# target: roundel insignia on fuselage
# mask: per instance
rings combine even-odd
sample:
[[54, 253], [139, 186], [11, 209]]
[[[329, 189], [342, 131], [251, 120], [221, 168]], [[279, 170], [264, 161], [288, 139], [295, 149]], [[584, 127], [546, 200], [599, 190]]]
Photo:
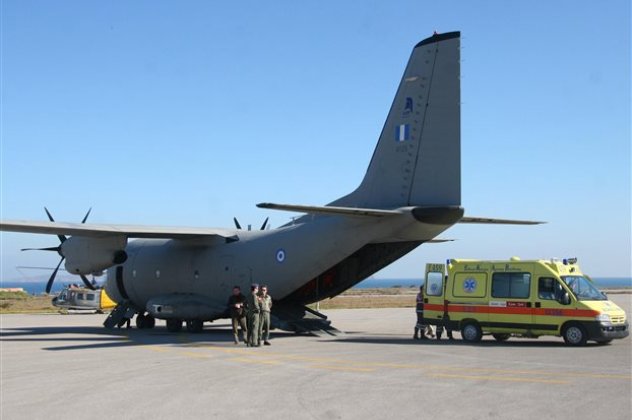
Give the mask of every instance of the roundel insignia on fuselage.
[[286, 254], [284, 250], [285, 249], [278, 249], [276, 252], [276, 260], [278, 263], [282, 263], [284, 262], [286, 258]]

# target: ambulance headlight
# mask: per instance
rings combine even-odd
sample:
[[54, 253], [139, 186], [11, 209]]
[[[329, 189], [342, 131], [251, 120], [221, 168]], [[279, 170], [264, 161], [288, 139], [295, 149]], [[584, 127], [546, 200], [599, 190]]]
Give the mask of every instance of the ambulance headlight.
[[610, 323], [611, 321], [610, 316], [607, 314], [603, 313], [598, 315], [595, 317], [595, 320], [600, 322], [603, 323]]

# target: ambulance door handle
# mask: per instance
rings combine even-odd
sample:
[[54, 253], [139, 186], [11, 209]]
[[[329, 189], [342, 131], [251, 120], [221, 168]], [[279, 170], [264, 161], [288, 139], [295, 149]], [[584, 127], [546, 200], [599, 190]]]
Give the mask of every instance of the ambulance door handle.
[[535, 302], [535, 306], [536, 308], [540, 308], [541, 307], [541, 303], [539, 302]]

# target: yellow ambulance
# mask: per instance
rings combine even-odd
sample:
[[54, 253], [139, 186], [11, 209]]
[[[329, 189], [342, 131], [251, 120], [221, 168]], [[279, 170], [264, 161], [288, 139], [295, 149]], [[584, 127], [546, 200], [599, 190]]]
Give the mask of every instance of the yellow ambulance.
[[479, 342], [484, 334], [491, 334], [497, 341], [503, 341], [512, 336], [536, 338], [545, 335], [561, 336], [568, 345], [578, 346], [583, 345], [589, 340], [605, 343], [629, 336], [629, 326], [625, 312], [596, 287], [588, 276], [582, 274], [576, 259], [523, 261], [515, 256], [507, 261], [489, 261], [454, 259], [448, 260], [446, 264], [427, 264], [424, 291], [424, 319], [426, 323], [461, 332], [462, 338], [469, 342]]

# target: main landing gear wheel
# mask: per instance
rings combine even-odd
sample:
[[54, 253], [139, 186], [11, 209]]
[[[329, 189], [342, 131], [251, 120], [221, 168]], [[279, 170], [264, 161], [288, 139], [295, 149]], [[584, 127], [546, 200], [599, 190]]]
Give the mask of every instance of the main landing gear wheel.
[[186, 327], [188, 332], [194, 333], [198, 333], [202, 332], [203, 328], [203, 321], [202, 321], [198, 319], [193, 319], [195, 320], [187, 320], [186, 323]]
[[480, 341], [482, 337], [482, 331], [480, 327], [477, 323], [473, 322], [469, 322], [462, 327], [461, 332], [462, 337], [465, 342], [475, 343]]
[[179, 319], [167, 319], [166, 322], [166, 326], [168, 331], [174, 333], [181, 331], [182, 327], [182, 323], [183, 321]]
[[138, 314], [136, 317], [136, 325], [138, 329], [151, 329], [155, 327], [155, 318], [152, 316], [148, 314]]

